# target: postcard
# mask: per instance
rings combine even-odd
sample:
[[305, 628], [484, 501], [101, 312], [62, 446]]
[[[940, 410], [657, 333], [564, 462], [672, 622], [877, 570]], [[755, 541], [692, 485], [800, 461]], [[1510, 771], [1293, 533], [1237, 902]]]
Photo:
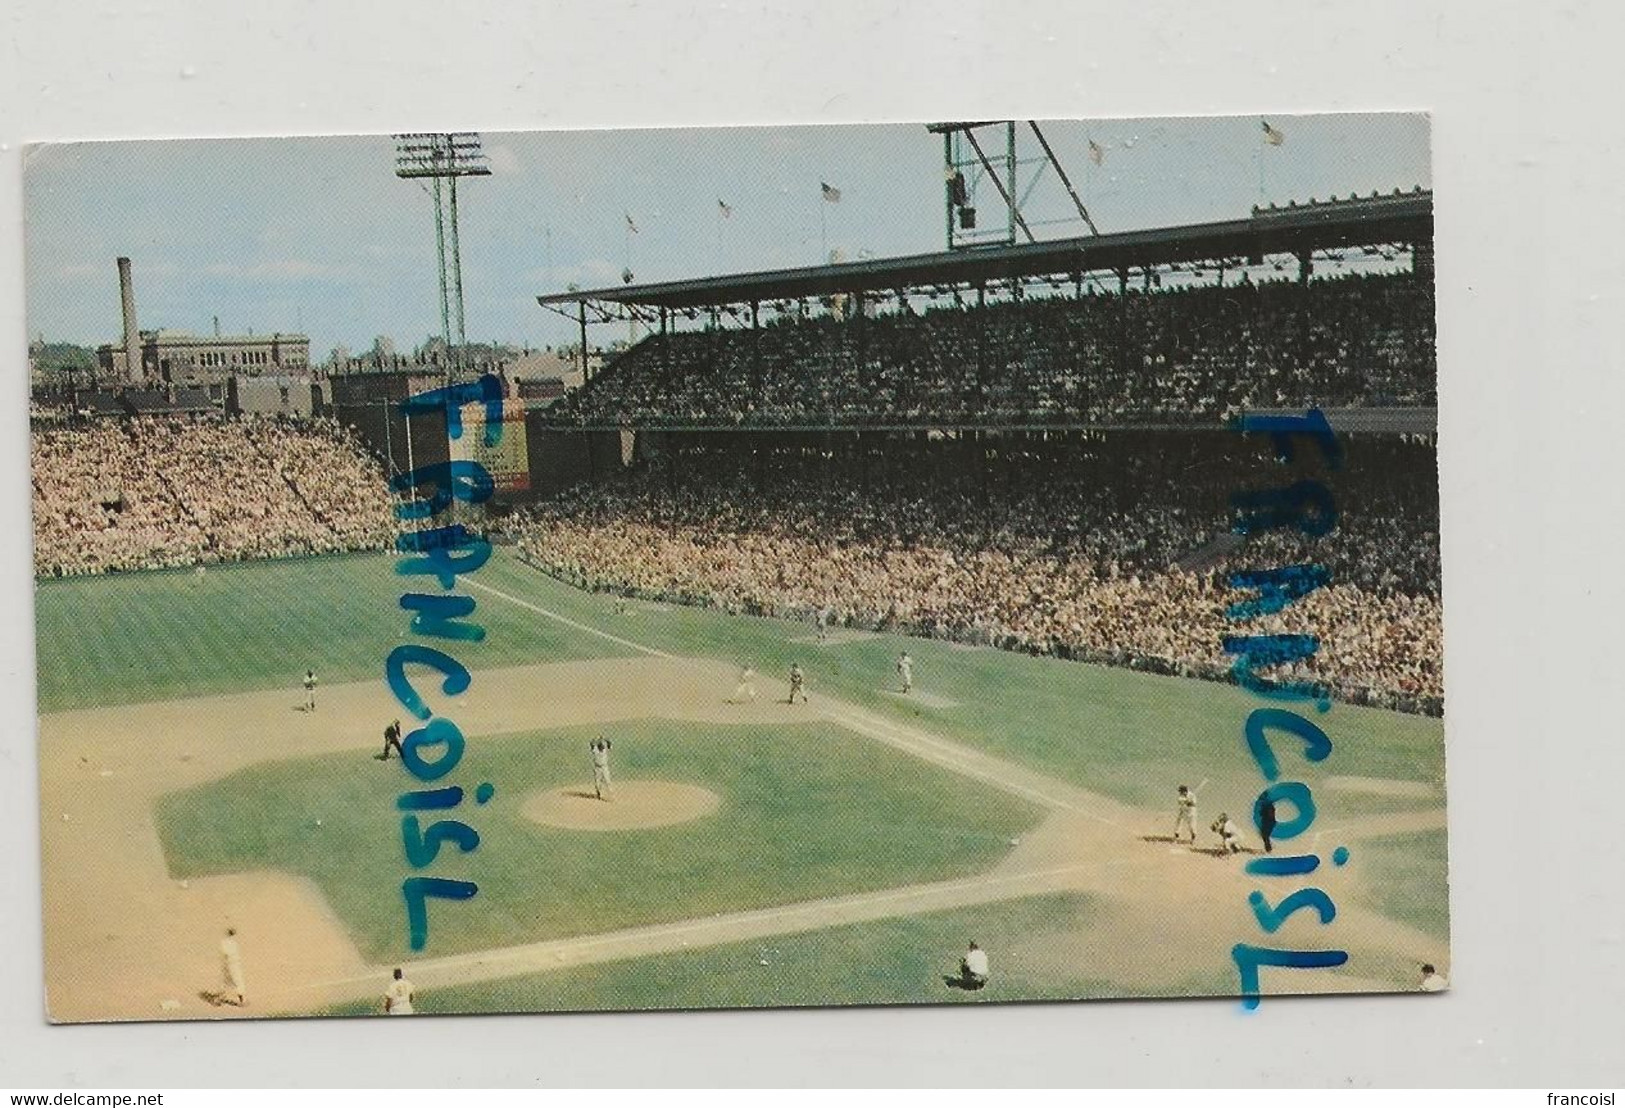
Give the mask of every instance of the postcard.
[[1391, 113], [71, 143], [32, 147], [24, 181], [47, 1014], [54, 1022], [1213, 997], [1253, 1007], [1292, 994], [1442, 991], [1450, 975], [1430, 121]]

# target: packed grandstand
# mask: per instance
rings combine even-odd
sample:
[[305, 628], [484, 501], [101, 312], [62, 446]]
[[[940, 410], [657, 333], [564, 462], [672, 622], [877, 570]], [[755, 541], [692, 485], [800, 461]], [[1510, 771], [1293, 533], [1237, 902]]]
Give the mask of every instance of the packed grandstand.
[[1346, 275], [1312, 282], [1270, 281], [1064, 296], [1022, 297], [981, 305], [881, 312], [855, 326], [831, 313], [808, 318], [789, 311], [765, 326], [705, 329], [652, 336], [558, 407], [561, 424], [734, 426], [1139, 423], [1210, 423], [1244, 410], [1275, 407], [1381, 407], [1434, 405], [1433, 298], [1430, 282], [1411, 273]]
[[382, 549], [393, 542], [393, 510], [381, 467], [350, 431], [329, 420], [228, 419], [212, 416], [93, 420], [76, 426], [36, 427], [32, 442], [36, 577], [62, 577], [346, 551]]
[[1240, 597], [1224, 585], [1232, 569], [1316, 561], [1331, 568], [1333, 582], [1284, 614], [1250, 624], [1250, 632], [1305, 631], [1319, 635], [1322, 648], [1300, 674], [1329, 684], [1342, 699], [1435, 714], [1442, 710], [1441, 613], [1433, 450], [1425, 444], [1375, 440], [1349, 443], [1348, 479], [1335, 486], [1346, 524], [1313, 545], [1273, 533], [1202, 558], [1229, 527], [1228, 492], [1270, 483], [1268, 450], [1224, 436], [1127, 432], [1062, 445], [1026, 444], [969, 462], [956, 439], [873, 454], [833, 454], [811, 436], [749, 451], [714, 443], [635, 467], [612, 482], [581, 487], [526, 512], [518, 529], [522, 556], [552, 575], [583, 588], [812, 622], [821, 611], [833, 627], [903, 633], [1184, 675], [1225, 679], [1231, 660], [1221, 650], [1225, 606]]

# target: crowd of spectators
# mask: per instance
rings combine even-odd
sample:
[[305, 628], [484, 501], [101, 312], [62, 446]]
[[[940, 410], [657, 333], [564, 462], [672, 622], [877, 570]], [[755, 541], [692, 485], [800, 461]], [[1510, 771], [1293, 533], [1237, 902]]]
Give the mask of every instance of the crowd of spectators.
[[563, 425], [829, 426], [979, 424], [1007, 425], [1212, 423], [1242, 410], [1283, 407], [1428, 406], [1435, 404], [1434, 297], [1429, 279], [1410, 273], [1331, 276], [1302, 284], [1285, 280], [1041, 296], [915, 310], [895, 303], [871, 313], [836, 312], [806, 317], [790, 312], [756, 328], [737, 326], [655, 334], [622, 355], [588, 385], [556, 407], [552, 419]]
[[[1280, 483], [1267, 449], [1222, 435], [1132, 433], [1087, 437], [1060, 449], [1003, 447], [970, 460], [962, 443], [922, 444], [884, 456], [845, 456], [791, 444], [774, 454], [698, 449], [635, 468], [614, 482], [578, 488], [525, 513], [516, 531], [522, 557], [579, 587], [779, 617], [810, 619], [823, 610], [836, 626], [905, 633], [1180, 674], [1224, 678], [1231, 662], [1220, 646], [1224, 635], [1305, 632], [1319, 636], [1320, 650], [1287, 672], [1328, 685], [1343, 699], [1419, 711], [1443, 711], [1435, 453], [1428, 445], [1377, 439], [1351, 444], [1351, 461], [1333, 482], [1341, 524], [1325, 538], [1292, 540], [1272, 531], [1229, 549], [1230, 491]], [[1226, 583], [1232, 568], [1290, 565], [1304, 559], [1328, 566], [1332, 582], [1277, 615], [1239, 625], [1225, 620], [1225, 607], [1242, 596]]]
[[329, 420], [227, 419], [216, 417], [147, 417], [100, 420], [77, 426], [37, 427], [32, 440], [36, 577], [61, 577], [345, 551], [384, 549], [393, 539], [392, 504], [382, 470], [350, 431]]

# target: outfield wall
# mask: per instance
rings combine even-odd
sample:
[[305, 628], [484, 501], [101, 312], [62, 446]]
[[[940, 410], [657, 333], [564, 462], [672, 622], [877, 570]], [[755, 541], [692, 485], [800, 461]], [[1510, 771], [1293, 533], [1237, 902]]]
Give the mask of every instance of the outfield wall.
[[530, 497], [546, 498], [579, 484], [603, 480], [620, 471], [630, 459], [633, 433], [614, 430], [563, 430], [547, 426], [540, 411], [529, 413], [527, 420], [527, 443], [530, 474]]
[[330, 412], [337, 421], [355, 429], [366, 447], [385, 462], [389, 473], [401, 473], [427, 465], [447, 462], [450, 456], [444, 412], [438, 410], [414, 414], [409, 418], [401, 412], [398, 404], [374, 401], [360, 404], [334, 404]]

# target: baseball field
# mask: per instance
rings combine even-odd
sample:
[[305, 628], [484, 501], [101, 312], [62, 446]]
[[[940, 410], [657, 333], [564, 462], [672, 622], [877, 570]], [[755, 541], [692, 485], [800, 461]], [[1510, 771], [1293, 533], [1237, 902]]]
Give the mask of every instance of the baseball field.
[[[36, 592], [47, 997], [54, 1020], [373, 1013], [394, 966], [416, 983], [419, 1012], [973, 1001], [1235, 993], [1234, 943], [1349, 950], [1340, 970], [1265, 970], [1266, 993], [1413, 989], [1420, 962], [1448, 965], [1442, 721], [1341, 705], [1322, 718], [1335, 752], [1319, 765], [1284, 754], [1285, 772], [1312, 785], [1320, 813], [1310, 830], [1281, 849], [1351, 857], [1315, 874], [1338, 908], [1328, 925], [1302, 911], [1266, 937], [1247, 902], [1258, 881], [1212, 850], [1208, 822], [1227, 810], [1261, 850], [1246, 816], [1261, 785], [1240, 730], [1255, 701], [1234, 687], [839, 629], [821, 643], [810, 626], [581, 593], [503, 554], [463, 581], [487, 638], [448, 647], [475, 675], [469, 691], [439, 705], [469, 737], [462, 763], [438, 785], [494, 786], [490, 801], [458, 812], [482, 837], [475, 851], [443, 850], [428, 874], [478, 882], [472, 901], [431, 903], [428, 946], [410, 951], [400, 882], [410, 875], [395, 797], [418, 784], [395, 759], [379, 761], [383, 727], [402, 714], [381, 678], [384, 655], [409, 637], [392, 558], [355, 556], [42, 583]], [[248, 1005], [220, 1005], [220, 937], [238, 931]], [[990, 952], [992, 983], [974, 994], [945, 983], [972, 938]], [[1199, 786], [1199, 850], [1170, 842], [1178, 784]], [[588, 741], [601, 734], [613, 740], [611, 800], [594, 799]], [[810, 702], [789, 705], [785, 673], [798, 661], [808, 674]], [[900, 693], [892, 663], [903, 648], [914, 656], [914, 691]], [[756, 669], [756, 701], [731, 702], [744, 664]], [[304, 710], [304, 670], [319, 674], [316, 711]]]

